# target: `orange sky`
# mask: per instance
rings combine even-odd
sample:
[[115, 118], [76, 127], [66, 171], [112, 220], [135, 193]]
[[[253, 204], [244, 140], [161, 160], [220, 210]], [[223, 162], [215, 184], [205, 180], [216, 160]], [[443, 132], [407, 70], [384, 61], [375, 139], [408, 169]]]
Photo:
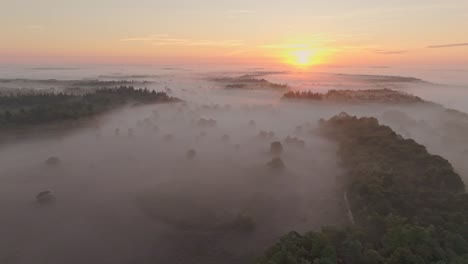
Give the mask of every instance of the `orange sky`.
[[379, 1], [371, 0], [325, 1], [295, 0], [279, 3], [261, 0], [253, 1], [239, 0], [234, 3], [226, 0], [212, 1], [189, 0], [164, 3], [157, 1], [142, 0], [137, 3], [123, 0], [41, 1], [17, 0], [4, 3], [0, 13], [0, 55], [4, 63], [125, 63], [180, 62], [186, 61], [197, 62], [283, 64], [301, 67], [322, 64], [345, 65], [443, 64], [468, 64], [468, 0], [441, 1], [431, 0], [402, 1], [398, 0]]

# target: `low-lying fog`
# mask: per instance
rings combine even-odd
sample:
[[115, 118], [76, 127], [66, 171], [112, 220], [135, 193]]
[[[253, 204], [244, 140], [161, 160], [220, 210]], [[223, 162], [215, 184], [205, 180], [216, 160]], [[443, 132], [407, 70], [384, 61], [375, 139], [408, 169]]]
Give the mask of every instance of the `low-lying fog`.
[[[164, 90], [187, 101], [183, 103], [127, 108], [105, 115], [100, 121], [80, 130], [57, 132], [43, 137], [3, 143], [0, 152], [0, 263], [71, 263], [246, 263], [258, 256], [280, 236], [290, 231], [316, 230], [325, 225], [338, 225], [348, 223], [338, 179], [343, 173], [337, 164], [336, 145], [320, 136], [317, 130], [319, 118], [329, 118], [343, 111], [361, 116], [374, 116], [403, 135], [427, 146], [429, 151], [447, 158], [464, 179], [468, 179], [468, 166], [464, 161], [468, 156], [468, 146], [464, 136], [468, 130], [467, 118], [447, 119], [440, 108], [425, 107], [317, 105], [279, 101], [282, 93], [275, 91], [241, 90], [229, 91], [206, 79], [207, 75], [173, 74], [165, 77], [147, 76], [152, 83], [144, 86], [154, 89]], [[41, 205], [36, 202], [36, 194], [49, 190], [55, 199], [53, 203]], [[419, 84], [419, 93], [431, 83], [410, 84], [413, 90]], [[283, 150], [271, 148], [271, 142], [281, 141]], [[405, 84], [385, 83], [400, 89], [405, 89]], [[345, 80], [340, 79], [332, 88], [340, 87]], [[365, 88], [382, 86], [369, 82]]]
[[[4, 147], [0, 153], [2, 182], [1, 200], [2, 216], [0, 223], [2, 230], [1, 248], [3, 260], [13, 263], [147, 263], [205, 263], [236, 263], [250, 259], [288, 231], [315, 229], [325, 224], [346, 223], [336, 179], [340, 172], [336, 165], [335, 146], [311, 132], [315, 127], [318, 115], [308, 115], [294, 110], [269, 107], [202, 106], [189, 104], [163, 105], [123, 110], [109, 116], [98, 126], [82, 130], [72, 134], [38, 141], [33, 140]], [[270, 142], [281, 140], [288, 136], [301, 138], [306, 144], [283, 143], [283, 153], [279, 154], [285, 165], [284, 171], [266, 165], [277, 155], [270, 153]], [[56, 202], [46, 206], [36, 204], [35, 195], [44, 190], [52, 191]], [[253, 221], [252, 229], [235, 225], [239, 218], [243, 221]], [[61, 159], [59, 164], [45, 164], [46, 159], [53, 156]]]

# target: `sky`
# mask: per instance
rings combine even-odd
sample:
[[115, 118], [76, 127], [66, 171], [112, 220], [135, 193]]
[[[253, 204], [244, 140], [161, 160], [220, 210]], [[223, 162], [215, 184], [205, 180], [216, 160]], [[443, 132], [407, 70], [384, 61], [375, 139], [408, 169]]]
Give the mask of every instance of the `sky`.
[[150, 63], [162, 61], [173, 62], [209, 62], [283, 64], [297, 66], [330, 65], [386, 65], [403, 64], [468, 65], [468, 0], [439, 1], [433, 0], [329, 0], [325, 1], [305, 0], [274, 1], [260, 0], [183, 0], [162, 1], [158, 0], [40, 0], [0, 0], [0, 59], [5, 63], [33, 63], [37, 64], [58, 63]]

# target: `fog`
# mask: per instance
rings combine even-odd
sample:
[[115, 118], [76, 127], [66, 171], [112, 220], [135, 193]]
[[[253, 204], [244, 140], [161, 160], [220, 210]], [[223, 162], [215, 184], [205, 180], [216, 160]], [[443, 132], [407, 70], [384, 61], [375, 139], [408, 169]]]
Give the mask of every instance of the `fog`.
[[[331, 117], [343, 111], [360, 116], [374, 116], [404, 136], [425, 145], [431, 153], [442, 155], [452, 163], [463, 179], [467, 179], [468, 167], [463, 161], [468, 157], [465, 135], [468, 131], [468, 116], [448, 114], [442, 106], [409, 106], [320, 104], [285, 102], [280, 100], [282, 92], [269, 90], [225, 90], [220, 84], [209, 80], [214, 76], [237, 76], [238, 73], [198, 74], [172, 71], [132, 79], [149, 81], [144, 86], [151, 89], [163, 90], [186, 101], [181, 103], [131, 107], [114, 111], [79, 129], [53, 129], [44, 131], [39, 135], [3, 142], [0, 151], [0, 263], [249, 263], [288, 231], [318, 230], [325, 225], [348, 224], [339, 178], [345, 174], [338, 165], [337, 146], [318, 133], [318, 119]], [[445, 90], [437, 90], [438, 85], [422, 81], [406, 83], [395, 80], [370, 80], [366, 77], [318, 74], [310, 88], [322, 91], [333, 89], [381, 88], [385, 86], [414, 93], [424, 98], [449, 98]], [[261, 76], [271, 81], [290, 84], [292, 89], [305, 89], [294, 76], [276, 73]], [[2, 88], [35, 88], [36, 81], [1, 83]], [[49, 190], [54, 199], [46, 204], [37, 203], [36, 194]], [[271, 151], [272, 142], [281, 142], [282, 150]], [[58, 90], [67, 88], [63, 82], [51, 87]], [[467, 93], [458, 87], [459, 94], [449, 93], [453, 98]], [[99, 80], [112, 80], [107, 72]], [[45, 162], [52, 157], [58, 158], [58, 162]], [[285, 167], [278, 165], [276, 158], [280, 158]], [[118, 79], [133, 77], [118, 75]], [[423, 94], [428, 86], [431, 93]]]
[[[96, 126], [60, 136], [56, 135], [40, 140], [31, 140], [6, 146], [0, 152], [2, 183], [1, 198], [2, 256], [6, 263], [151, 263], [218, 263], [222, 259], [226, 264], [249, 260], [260, 253], [281, 235], [292, 230], [316, 229], [325, 224], [346, 223], [341, 207], [341, 202], [336, 179], [340, 172], [336, 165], [335, 146], [312, 133], [315, 127], [314, 118], [293, 110], [283, 110], [270, 106], [247, 107], [219, 107], [186, 103], [178, 105], [162, 105], [122, 110], [107, 116]], [[282, 171], [266, 166], [275, 157], [270, 152], [270, 143], [289, 136], [299, 137], [307, 143], [302, 147], [284, 143], [284, 151], [281, 156], [286, 168]], [[37, 205], [35, 195], [49, 189], [55, 197], [54, 203], [49, 205]], [[252, 231], [235, 226], [235, 220], [240, 216], [252, 219], [254, 226]], [[51, 156], [60, 158], [60, 164], [48, 165], [44, 162]], [[259, 138], [261, 130], [275, 133], [271, 138]], [[303, 131], [295, 131], [298, 125], [305, 125], [307, 119], [313, 122]], [[202, 119], [217, 121], [214, 126], [203, 125]], [[196, 152], [195, 157], [187, 157], [187, 152], [192, 149]]]

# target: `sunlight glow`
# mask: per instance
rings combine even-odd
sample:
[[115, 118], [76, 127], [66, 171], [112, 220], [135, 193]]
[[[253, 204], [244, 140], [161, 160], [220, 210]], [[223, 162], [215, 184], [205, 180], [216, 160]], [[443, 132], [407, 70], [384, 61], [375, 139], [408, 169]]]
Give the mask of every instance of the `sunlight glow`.
[[291, 50], [284, 52], [285, 62], [288, 64], [296, 67], [303, 68], [323, 63], [323, 59], [320, 52], [314, 49], [294, 49], [296, 50]]
[[295, 63], [296, 64], [300, 66], [307, 66], [311, 64], [313, 59], [312, 57], [313, 55], [312, 51], [308, 50], [300, 50], [302, 51], [297, 51], [293, 53], [293, 59]]

